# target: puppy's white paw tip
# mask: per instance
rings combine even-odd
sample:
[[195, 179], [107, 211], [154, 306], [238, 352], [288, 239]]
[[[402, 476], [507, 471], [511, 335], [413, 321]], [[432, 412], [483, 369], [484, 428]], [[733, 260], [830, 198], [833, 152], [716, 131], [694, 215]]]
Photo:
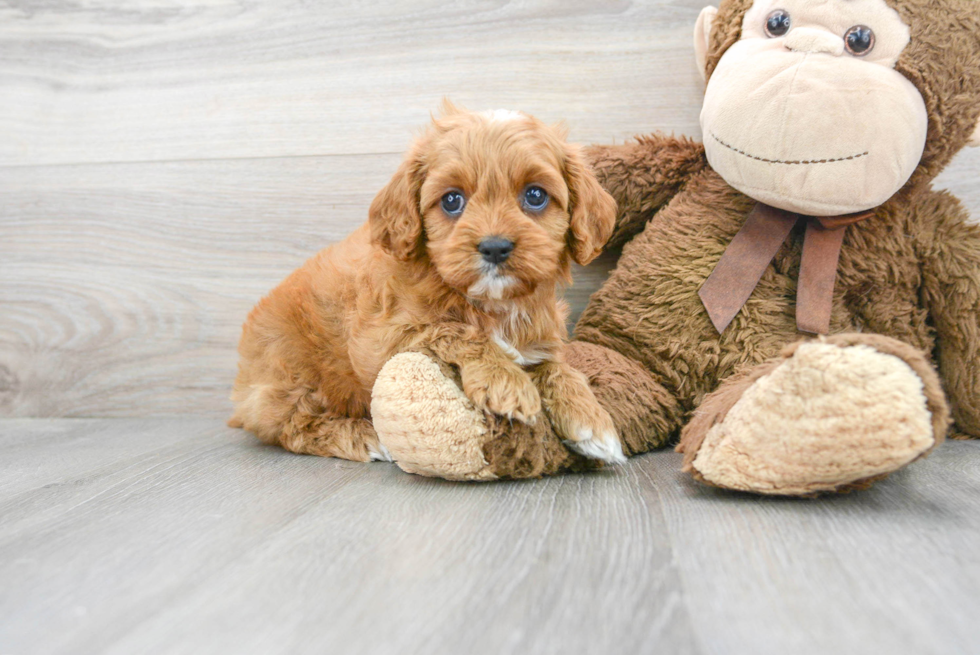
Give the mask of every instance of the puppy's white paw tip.
[[605, 432], [598, 439], [594, 437], [591, 429], [584, 428], [576, 431], [577, 436], [587, 434], [586, 438], [576, 441], [566, 440], [565, 444], [571, 449], [591, 459], [598, 459], [613, 464], [623, 464], [627, 459], [622, 450], [622, 446], [615, 432]]
[[369, 455], [372, 461], [380, 461], [393, 462], [394, 460], [390, 452], [384, 445], [379, 443], [377, 450], [373, 448], [369, 448]]

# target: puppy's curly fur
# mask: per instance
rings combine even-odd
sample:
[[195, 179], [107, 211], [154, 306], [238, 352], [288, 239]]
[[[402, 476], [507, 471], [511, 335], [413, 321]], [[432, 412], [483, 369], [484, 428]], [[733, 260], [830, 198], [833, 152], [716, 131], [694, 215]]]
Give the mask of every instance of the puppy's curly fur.
[[[584, 264], [594, 259], [612, 232], [616, 203], [599, 185], [577, 148], [566, 143], [563, 131], [517, 112], [469, 113], [446, 103], [441, 114], [415, 143], [389, 184], [373, 199], [368, 222], [343, 241], [319, 252], [256, 305], [247, 319], [239, 347], [240, 363], [232, 397], [236, 410], [230, 422], [291, 451], [363, 461], [387, 458], [370, 421], [371, 391], [379, 370], [391, 356], [407, 350], [425, 351], [458, 368], [465, 393], [478, 408], [522, 421], [534, 421], [543, 406], [556, 429], [578, 452], [614, 462], [623, 458], [609, 414], [598, 405], [583, 376], [564, 363], [567, 307], [556, 296], [559, 285], [570, 282], [571, 260]], [[493, 263], [478, 250], [488, 238], [507, 239], [514, 247], [504, 262]], [[522, 199], [532, 185], [547, 191], [549, 203], [535, 212]], [[453, 217], [443, 209], [442, 198], [451, 191], [465, 196], [463, 214]]]

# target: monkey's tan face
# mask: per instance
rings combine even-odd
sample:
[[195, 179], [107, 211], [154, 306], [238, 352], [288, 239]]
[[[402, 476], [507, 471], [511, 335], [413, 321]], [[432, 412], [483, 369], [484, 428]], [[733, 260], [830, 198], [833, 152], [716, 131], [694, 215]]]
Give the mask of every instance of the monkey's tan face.
[[923, 153], [927, 129], [926, 107], [918, 90], [893, 67], [909, 40], [909, 29], [883, 0], [757, 0], [744, 19], [741, 39], [722, 56], [708, 83], [701, 120], [707, 157], [713, 168], [732, 186], [755, 199], [791, 211], [822, 216], [851, 213], [873, 208], [890, 198], [910, 178]]

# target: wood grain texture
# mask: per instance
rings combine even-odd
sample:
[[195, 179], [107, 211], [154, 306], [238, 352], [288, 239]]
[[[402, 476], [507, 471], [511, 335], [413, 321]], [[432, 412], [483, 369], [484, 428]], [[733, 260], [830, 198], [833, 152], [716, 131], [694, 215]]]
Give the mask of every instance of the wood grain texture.
[[980, 608], [980, 561], [974, 545], [980, 540], [980, 443], [955, 441], [868, 492], [813, 500], [782, 500], [723, 493], [695, 484], [677, 472], [680, 457], [669, 451], [638, 457], [614, 471], [508, 484], [457, 484], [405, 475], [388, 463], [363, 464], [292, 455], [207, 419], [6, 420], [0, 425], [0, 653], [264, 653], [651, 653], [753, 655], [974, 653], [980, 648], [974, 620]]
[[224, 652], [247, 653], [414, 653], [603, 652], [614, 646], [639, 653], [645, 644], [667, 643], [682, 653], [697, 652], [679, 593], [679, 580], [652, 483], [630, 472], [509, 485], [452, 484], [403, 474], [390, 464], [375, 466], [288, 454], [211, 420], [181, 421], [0, 421], [1, 479], [9, 480], [0, 493], [0, 650], [16, 653], [134, 653]]
[[675, 462], [659, 457], [651, 458], [650, 475], [661, 482], [660, 491], [690, 613], [704, 653], [903, 653], [932, 654], [980, 652], [980, 634], [973, 628], [975, 612], [980, 609], [980, 556], [976, 551], [980, 530], [980, 442], [957, 441], [941, 447], [927, 459], [913, 464], [867, 491], [816, 499], [782, 499], [733, 494], [700, 486], [678, 471]]
[[645, 2], [573, 0], [506, 1], [488, 0], [311, 3], [300, 0], [186, 0], [180, 3], [143, 0], [116, 3], [59, 1], [37, 5], [25, 2], [0, 9], [0, 72], [4, 101], [0, 106], [0, 165], [166, 160], [402, 152], [411, 130], [422, 124], [444, 95], [475, 108], [521, 108], [553, 121], [568, 119], [578, 139], [604, 142], [656, 128], [689, 132], [697, 127], [698, 80], [691, 47], [692, 29], [703, 0]]
[[[473, 107], [520, 107], [549, 120], [568, 119], [574, 141], [607, 143], [657, 129], [699, 136], [700, 79], [694, 69], [691, 30], [703, 0], [657, 0], [644, 3], [553, 0], [365, 3], [235, 0], [128, 0], [116, 3], [57, 0], [0, 4], [0, 326], [0, 416], [156, 416], [180, 413], [226, 413], [240, 325], [252, 304], [315, 251], [343, 237], [364, 220], [368, 204], [393, 171], [407, 143], [445, 94]], [[980, 148], [962, 153], [936, 183], [956, 193], [980, 218]], [[613, 252], [577, 274], [569, 293], [574, 318], [617, 260]]]

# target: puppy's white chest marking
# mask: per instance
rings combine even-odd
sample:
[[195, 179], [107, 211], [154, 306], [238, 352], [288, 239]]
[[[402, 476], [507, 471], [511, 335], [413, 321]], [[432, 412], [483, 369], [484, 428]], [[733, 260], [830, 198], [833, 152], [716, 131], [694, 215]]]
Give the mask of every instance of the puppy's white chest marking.
[[468, 289], [467, 294], [470, 298], [497, 300], [502, 299], [504, 291], [516, 282], [513, 277], [505, 275], [502, 276], [491, 274], [484, 275]]
[[494, 342], [516, 363], [521, 366], [533, 366], [547, 360], [551, 360], [551, 354], [545, 351], [533, 348], [533, 344], [521, 350], [517, 349], [514, 345], [509, 342], [498, 332], [494, 332], [493, 337]]

